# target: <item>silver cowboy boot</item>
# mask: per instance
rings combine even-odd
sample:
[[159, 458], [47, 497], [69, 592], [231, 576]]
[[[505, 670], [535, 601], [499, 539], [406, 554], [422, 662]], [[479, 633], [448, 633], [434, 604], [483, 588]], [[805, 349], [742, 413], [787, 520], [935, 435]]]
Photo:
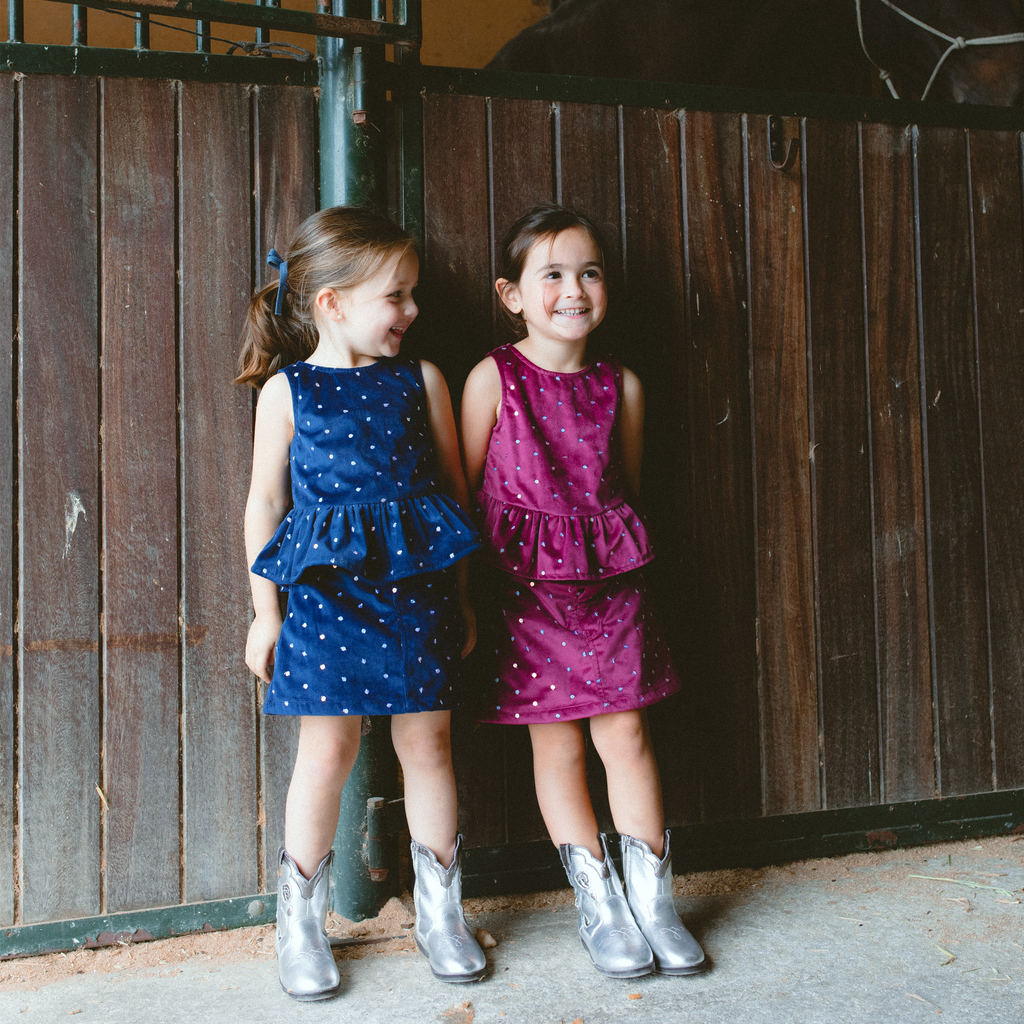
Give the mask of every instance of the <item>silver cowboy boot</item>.
[[576, 894], [576, 905], [579, 910], [579, 935], [597, 970], [608, 977], [633, 978], [651, 973], [655, 962], [650, 947], [634, 920], [626, 900], [614, 865], [608, 853], [606, 838], [602, 832], [600, 839], [604, 854], [603, 862], [596, 860], [586, 847], [567, 844], [559, 845], [559, 851], [563, 865]]
[[292, 858], [282, 847], [279, 858], [276, 946], [281, 987], [293, 998], [304, 1001], [323, 999], [334, 995], [340, 987], [340, 976], [324, 928], [327, 913], [333, 850], [322, 861], [311, 879], [307, 881]]
[[433, 975], [443, 981], [457, 983], [476, 981], [485, 973], [486, 962], [483, 952], [465, 921], [461, 899], [461, 834], [457, 838], [451, 867], [442, 868], [433, 852], [415, 841], [410, 842], [415, 875], [414, 900], [416, 915], [414, 936], [418, 948], [428, 960]]
[[647, 843], [626, 835], [620, 835], [623, 864], [623, 873], [630, 910], [654, 954], [656, 972], [668, 975], [686, 975], [700, 972], [705, 966], [705, 953], [677, 915], [673, 899], [670, 845], [670, 832], [664, 832], [664, 851], [661, 859], [654, 855]]

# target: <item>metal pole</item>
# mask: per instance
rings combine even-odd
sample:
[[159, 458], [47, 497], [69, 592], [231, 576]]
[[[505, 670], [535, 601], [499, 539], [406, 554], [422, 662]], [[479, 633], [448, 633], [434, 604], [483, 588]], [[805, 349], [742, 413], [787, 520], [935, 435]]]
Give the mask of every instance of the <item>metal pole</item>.
[[[318, 55], [321, 62], [320, 129], [320, 206], [364, 205], [386, 213], [386, 136], [384, 130], [383, 46], [358, 46], [343, 40], [319, 37]], [[334, 911], [353, 921], [376, 916], [386, 901], [399, 892], [397, 863], [381, 863], [379, 846], [375, 841], [373, 878], [370, 872], [367, 823], [368, 799], [378, 797], [389, 801], [399, 796], [397, 763], [391, 742], [389, 717], [369, 718], [370, 730], [362, 739], [359, 756], [343, 790], [332, 872], [332, 903]], [[372, 0], [333, 0], [333, 10], [318, 2], [319, 12], [370, 19]]]
[[[318, 53], [321, 63], [320, 140], [321, 206], [342, 205], [363, 205], [386, 213], [387, 201], [387, 161], [385, 123], [385, 92], [383, 80], [383, 46], [356, 45], [348, 41], [321, 37], [318, 41]], [[333, 0], [333, 15], [366, 18], [371, 18], [371, 0]]]

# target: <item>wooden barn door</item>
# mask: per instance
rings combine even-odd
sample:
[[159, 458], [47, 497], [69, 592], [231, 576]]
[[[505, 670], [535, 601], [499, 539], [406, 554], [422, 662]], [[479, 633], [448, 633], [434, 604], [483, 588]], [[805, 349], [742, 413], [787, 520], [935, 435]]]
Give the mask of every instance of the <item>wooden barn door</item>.
[[242, 660], [250, 609], [240, 526], [251, 459], [252, 395], [232, 383], [240, 330], [251, 290], [268, 273], [257, 257], [314, 209], [316, 108], [311, 89], [32, 75], [0, 77], [0, 163], [7, 177], [0, 208], [0, 293], [5, 297], [0, 359], [6, 381], [0, 393], [0, 719], [0, 927], [245, 895], [262, 891], [279, 840], [283, 789], [291, 757], [291, 730], [258, 715], [258, 695]]
[[[1024, 314], [1020, 133], [792, 117], [780, 121], [800, 150], [794, 165], [779, 171], [770, 161], [766, 116], [462, 95], [428, 88], [424, 99], [425, 293], [435, 354], [457, 387], [470, 367], [504, 337], [494, 303], [495, 253], [509, 225], [537, 200], [553, 199], [586, 212], [604, 227], [611, 248], [612, 293], [606, 341], [644, 381], [648, 405], [643, 500], [659, 554], [651, 572], [684, 689], [649, 712], [665, 786], [666, 811], [689, 863], [707, 863], [701, 843], [729, 846], [728, 832], [753, 819], [778, 821], [773, 841], [807, 856], [804, 813], [865, 808], [856, 828], [879, 829], [894, 804], [1017, 790], [1024, 786], [1024, 646], [1020, 633], [1024, 575], [1016, 529], [1024, 504], [1019, 456]], [[464, 829], [473, 847], [542, 841], [526, 730], [460, 721], [456, 736]], [[926, 812], [908, 810], [884, 841], [907, 840]], [[602, 790], [601, 767], [594, 762], [594, 793]]]

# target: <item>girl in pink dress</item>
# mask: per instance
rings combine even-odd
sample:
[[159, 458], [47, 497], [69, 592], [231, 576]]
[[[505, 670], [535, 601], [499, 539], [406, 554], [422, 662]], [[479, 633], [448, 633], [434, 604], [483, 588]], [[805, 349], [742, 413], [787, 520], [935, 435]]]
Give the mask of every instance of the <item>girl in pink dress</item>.
[[[624, 979], [649, 973], [690, 974], [703, 969], [704, 953], [679, 919], [673, 904], [669, 833], [665, 830], [659, 775], [647, 728], [645, 707], [678, 691], [679, 684], [644, 587], [641, 568], [654, 557], [642, 522], [626, 499], [639, 493], [644, 407], [642, 387], [636, 375], [610, 358], [593, 358], [586, 342], [606, 314], [605, 259], [599, 233], [587, 217], [544, 203], [514, 225], [504, 243], [497, 292], [521, 339], [492, 351], [468, 376], [462, 406], [464, 458], [471, 488], [478, 489], [486, 556], [500, 571], [502, 623], [495, 676], [480, 720], [529, 726], [533, 749], [536, 790], [541, 811], [577, 896], [580, 936], [599, 972]], [[590, 719], [590, 735], [607, 771], [609, 805], [621, 839], [626, 896], [597, 824], [586, 782], [583, 719]]]

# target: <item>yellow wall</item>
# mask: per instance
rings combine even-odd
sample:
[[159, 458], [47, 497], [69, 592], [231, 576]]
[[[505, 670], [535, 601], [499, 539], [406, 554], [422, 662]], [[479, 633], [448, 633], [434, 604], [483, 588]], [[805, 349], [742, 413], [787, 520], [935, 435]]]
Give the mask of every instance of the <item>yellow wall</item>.
[[[463, 67], [483, 67], [505, 42], [546, 13], [547, 0], [423, 0], [424, 41], [422, 55], [423, 63]], [[28, 42], [67, 45], [71, 40], [71, 5], [43, 0], [25, 0], [25, 37]], [[89, 10], [89, 44], [97, 46], [131, 47], [134, 43], [134, 29], [131, 19], [116, 14]], [[155, 49], [194, 50], [194, 39], [182, 33], [154, 26], [151, 30], [151, 46]], [[232, 40], [252, 40], [252, 30], [215, 24], [212, 34]], [[314, 10], [316, 0], [283, 0], [283, 6], [290, 9]], [[309, 49], [314, 48], [308, 37], [286, 35], [281, 37]], [[155, 20], [190, 28], [192, 23], [154, 16]], [[0, 3], [6, 25], [6, 2]], [[218, 44], [214, 49], [223, 52], [227, 44]]]

